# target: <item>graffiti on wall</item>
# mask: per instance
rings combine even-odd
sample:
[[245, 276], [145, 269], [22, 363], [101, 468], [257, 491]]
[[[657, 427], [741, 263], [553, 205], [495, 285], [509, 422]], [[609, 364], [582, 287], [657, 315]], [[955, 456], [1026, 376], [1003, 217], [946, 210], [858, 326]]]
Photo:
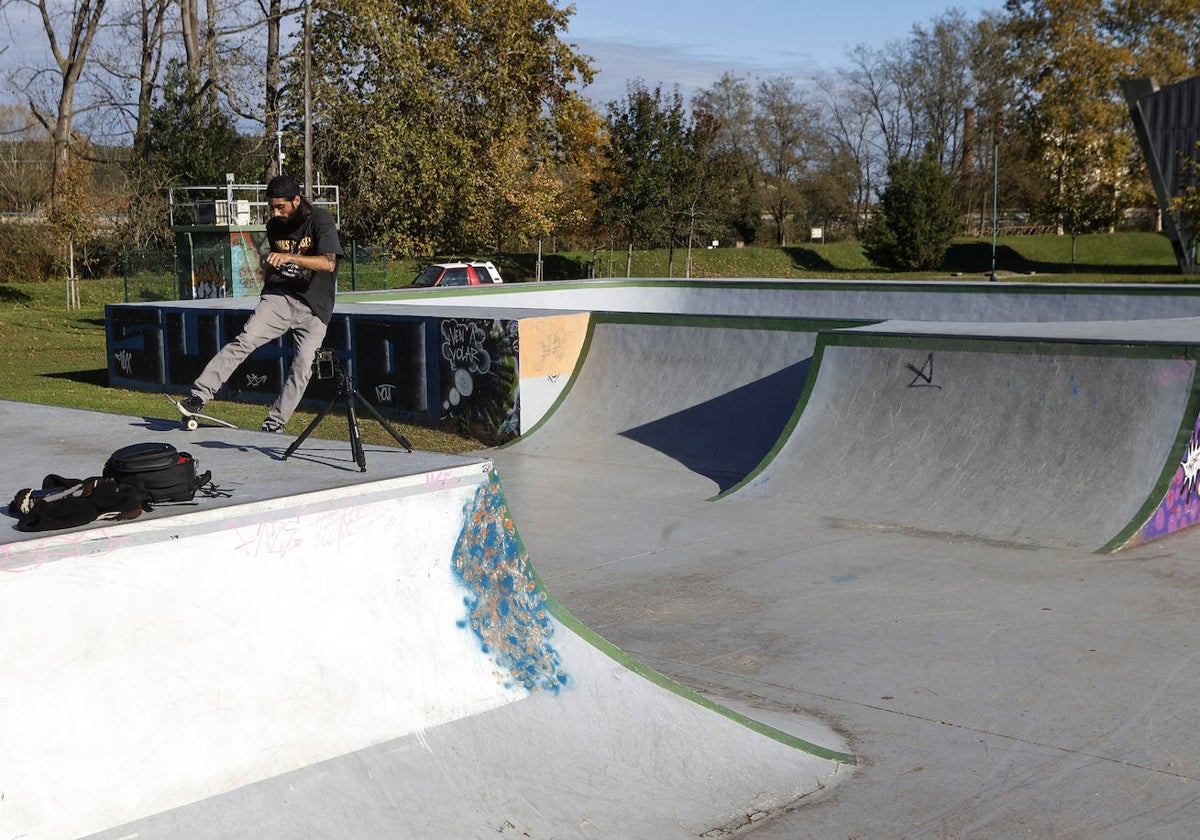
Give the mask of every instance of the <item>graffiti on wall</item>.
[[1147, 522], [1129, 543], [1135, 544], [1159, 538], [1200, 522], [1200, 489], [1197, 484], [1200, 479], [1200, 417], [1197, 422], [1164, 498]]
[[224, 297], [226, 292], [223, 274], [216, 258], [211, 257], [194, 267], [192, 282], [193, 286], [193, 298], [198, 299], [207, 299]]
[[[263, 284], [261, 260], [269, 249], [264, 231], [239, 230], [227, 233], [195, 234], [188, 241], [187, 249], [191, 252], [193, 261], [190, 280], [192, 297], [196, 299], [208, 299], [229, 296], [246, 296], [260, 294]], [[228, 248], [228, 275], [226, 271], [226, 248]]]
[[548, 691], [556, 694], [569, 683], [560, 655], [550, 643], [555, 625], [546, 608], [544, 592], [540, 588], [515, 530], [497, 477], [494, 471], [464, 507], [464, 526], [455, 546], [453, 565], [454, 575], [467, 592], [463, 600], [468, 616], [458, 621], [458, 627], [471, 630], [486, 653], [501, 671], [506, 687], [520, 686], [529, 691]]
[[454, 419], [466, 424], [482, 426], [503, 439], [514, 437], [518, 432], [519, 407], [518, 402], [518, 324], [517, 320], [444, 319], [439, 324], [442, 419]]
[[520, 323], [522, 353], [521, 364], [521, 376], [525, 379], [542, 378], [553, 381], [573, 371], [586, 336], [590, 318], [588, 312], [579, 314], [523, 319]]
[[904, 367], [915, 375], [908, 385], [909, 388], [929, 387], [937, 389], [941, 389], [942, 386], [934, 382], [933, 353], [929, 353], [927, 358], [923, 365], [919, 368], [915, 365], [907, 362]]
[[231, 276], [234, 296], [247, 296], [260, 294], [263, 284], [262, 259], [269, 249], [266, 239], [265, 231], [243, 231], [230, 232]]

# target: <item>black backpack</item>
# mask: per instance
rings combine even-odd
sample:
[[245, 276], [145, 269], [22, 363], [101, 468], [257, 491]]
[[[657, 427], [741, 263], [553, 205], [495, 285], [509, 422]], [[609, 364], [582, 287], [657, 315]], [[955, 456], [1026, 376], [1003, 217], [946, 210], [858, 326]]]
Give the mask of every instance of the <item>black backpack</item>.
[[191, 501], [199, 488], [210, 481], [211, 472], [197, 475], [196, 462], [189, 453], [178, 451], [171, 443], [147, 442], [130, 445], [117, 450], [109, 458], [104, 466], [103, 475], [142, 490], [148, 502], [154, 503]]

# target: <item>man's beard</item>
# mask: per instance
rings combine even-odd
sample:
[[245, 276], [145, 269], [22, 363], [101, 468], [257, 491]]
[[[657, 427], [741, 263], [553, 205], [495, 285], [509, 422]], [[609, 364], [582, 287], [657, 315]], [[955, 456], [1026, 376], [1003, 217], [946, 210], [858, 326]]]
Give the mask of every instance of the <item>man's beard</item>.
[[303, 221], [303, 216], [298, 206], [289, 216], [280, 219], [286, 232], [293, 232], [300, 226]]

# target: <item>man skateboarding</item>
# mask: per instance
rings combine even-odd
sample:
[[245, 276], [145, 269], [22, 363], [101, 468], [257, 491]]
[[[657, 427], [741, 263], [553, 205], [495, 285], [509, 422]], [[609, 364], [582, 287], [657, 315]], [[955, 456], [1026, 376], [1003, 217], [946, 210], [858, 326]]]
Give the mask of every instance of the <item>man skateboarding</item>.
[[192, 385], [190, 395], [179, 401], [180, 409], [197, 414], [253, 351], [289, 331], [293, 334], [296, 352], [287, 379], [261, 426], [262, 431], [281, 432], [302, 397], [310, 377], [313, 359], [323, 340], [333, 311], [338, 260], [343, 254], [334, 219], [326, 209], [314, 206], [301, 192], [297, 181], [281, 174], [268, 183], [266, 193], [271, 216], [265, 227], [270, 250], [263, 259], [264, 284], [260, 301], [240, 334], [223, 347], [211, 360]]

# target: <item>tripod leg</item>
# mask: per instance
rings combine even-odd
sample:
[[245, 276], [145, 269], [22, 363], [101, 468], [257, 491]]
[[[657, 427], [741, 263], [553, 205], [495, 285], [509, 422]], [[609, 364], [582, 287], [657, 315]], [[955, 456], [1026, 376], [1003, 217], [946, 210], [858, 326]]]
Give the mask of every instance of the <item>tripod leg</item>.
[[381, 426], [409, 453], [413, 452], [411, 443], [400, 433], [393, 427], [389, 423], [378, 411], [374, 406], [360, 395], [357, 391], [353, 391], [353, 396], [362, 407], [366, 409]]
[[329, 413], [336, 402], [336, 398], [328, 403], [314, 418], [302, 432], [285, 451], [281, 459], [286, 460], [307, 438], [319, 424]]
[[366, 461], [357, 418], [352, 397], [352, 392], [346, 394], [345, 404], [349, 428], [349, 434], [352, 454], [361, 472], [366, 472]]

